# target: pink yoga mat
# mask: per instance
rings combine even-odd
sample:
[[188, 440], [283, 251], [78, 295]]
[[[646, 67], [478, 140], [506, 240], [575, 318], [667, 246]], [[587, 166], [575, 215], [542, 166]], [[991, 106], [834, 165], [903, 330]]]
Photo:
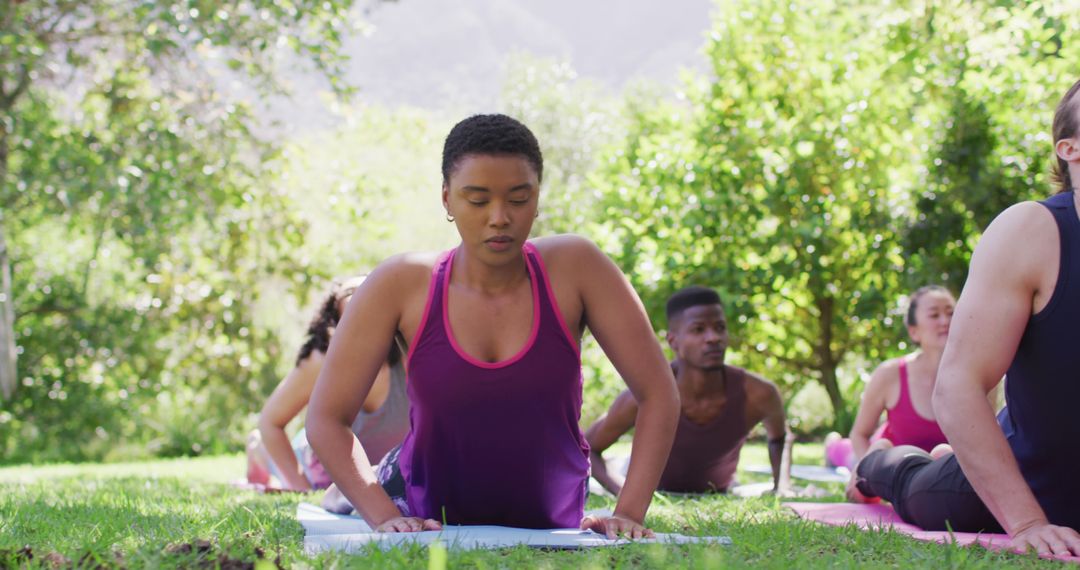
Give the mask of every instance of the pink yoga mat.
[[[863, 529], [888, 529], [908, 535], [916, 539], [946, 544], [954, 543], [960, 546], [975, 544], [994, 550], [1008, 549], [1010, 545], [1009, 537], [1004, 534], [993, 534], [934, 531], [925, 531], [902, 520], [890, 506], [881, 504], [823, 503], [789, 502], [783, 505], [790, 508], [802, 518], [826, 524], [838, 526], [856, 525]], [[1057, 560], [1080, 563], [1080, 557], [1076, 556], [1045, 557]]]

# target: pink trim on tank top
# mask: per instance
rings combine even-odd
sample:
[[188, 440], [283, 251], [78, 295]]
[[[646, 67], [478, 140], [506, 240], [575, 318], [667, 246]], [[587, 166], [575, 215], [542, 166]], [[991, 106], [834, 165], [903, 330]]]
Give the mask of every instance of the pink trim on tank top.
[[539, 266], [543, 279], [546, 292], [557, 321], [561, 329], [574, 349], [580, 360], [580, 350], [579, 342], [574, 338], [564, 320], [564, 318], [553, 291], [547, 269], [542, 257], [535, 246], [532, 243], [526, 242], [525, 247], [526, 252], [534, 254]]
[[453, 250], [440, 253], [433, 267], [424, 309], [420, 321], [419, 325], [408, 351], [406, 359], [410, 368], [412, 364], [412, 358], [416, 347], [419, 342], [426, 327], [435, 292], [435, 281], [437, 277], [439, 269], [446, 257], [450, 255]]
[[442, 303], [443, 323], [444, 329], [452, 347], [457, 354], [467, 362], [480, 368], [489, 369], [496, 369], [508, 366], [523, 358], [532, 348], [538, 336], [540, 317], [540, 304], [537, 277], [531, 263], [530, 264], [523, 250], [522, 254], [529, 273], [532, 294], [533, 314], [533, 320], [530, 335], [524, 346], [513, 356], [506, 360], [495, 362], [485, 362], [475, 358], [462, 349], [456, 340], [450, 321], [448, 310], [449, 283], [457, 247], [450, 253], [443, 279]]

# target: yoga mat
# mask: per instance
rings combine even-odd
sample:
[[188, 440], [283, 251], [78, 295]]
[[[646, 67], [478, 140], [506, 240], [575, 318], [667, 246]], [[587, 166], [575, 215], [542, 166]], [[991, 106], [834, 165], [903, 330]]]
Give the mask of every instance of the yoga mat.
[[419, 544], [425, 546], [437, 541], [448, 548], [462, 550], [503, 548], [523, 545], [542, 548], [570, 549], [605, 546], [619, 546], [634, 543], [650, 543], [673, 544], [702, 543], [731, 545], [729, 537], [692, 537], [683, 535], [656, 533], [656, 538], [633, 541], [625, 539], [610, 540], [595, 532], [576, 529], [535, 530], [496, 526], [447, 526], [443, 530], [411, 533], [375, 533], [361, 517], [334, 514], [307, 503], [299, 503], [296, 515], [305, 531], [304, 548], [309, 555], [328, 550], [351, 552], [363, 550], [367, 544], [374, 544], [382, 549]]
[[[1010, 538], [1004, 534], [973, 533], [937, 531], [925, 531], [902, 520], [889, 505], [881, 504], [824, 503], [790, 502], [784, 504], [802, 518], [826, 524], [837, 526], [855, 525], [863, 529], [891, 530], [908, 535], [919, 540], [962, 546], [974, 544], [993, 550], [1007, 550], [1010, 546]], [[1044, 556], [1044, 558], [1080, 563], [1080, 556]]]
[[[791, 473], [791, 477], [805, 480], [821, 482], [838, 482], [845, 483], [849, 480], [850, 472], [845, 468], [832, 468], [823, 466], [809, 465], [792, 465]], [[747, 472], [770, 475], [772, 475], [772, 468], [767, 465], [750, 465], [742, 469]]]

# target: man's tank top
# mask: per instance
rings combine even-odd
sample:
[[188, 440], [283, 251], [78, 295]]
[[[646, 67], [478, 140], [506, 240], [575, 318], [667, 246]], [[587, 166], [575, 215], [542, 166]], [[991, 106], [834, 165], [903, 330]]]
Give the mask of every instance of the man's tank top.
[[465, 353], [453, 336], [448, 317], [449, 283], [456, 250], [443, 255], [434, 268], [427, 304], [409, 356], [408, 385], [411, 426], [400, 453], [400, 468], [406, 483], [406, 500], [413, 515], [454, 524], [486, 524], [533, 528], [577, 528], [583, 515], [589, 469], [588, 447], [578, 425], [583, 397], [579, 349], [557, 308], [541, 257], [533, 245], [526, 242], [523, 248], [532, 289], [533, 315], [530, 337], [519, 353], [500, 363], [483, 362]]
[[701, 493], [713, 491], [726, 491], [733, 481], [741, 449], [748, 435], [745, 412], [746, 405], [745, 370], [725, 365], [725, 387], [726, 403], [722, 412], [713, 420], [705, 424], [697, 424], [680, 413], [676, 434], [669, 458], [661, 477], [658, 488], [665, 491], [691, 493]]
[[1072, 193], [1063, 193], [1043, 201], [1055, 219], [1060, 234], [1060, 257], [1058, 278], [1052, 295], [1046, 306], [1029, 320], [1007, 373], [1006, 392], [1006, 407], [998, 417], [1024, 477], [1051, 523], [1080, 530], [1080, 493], [1076, 487], [1080, 477], [1080, 422], [1077, 418], [1077, 408], [1080, 404], [1080, 351], [1077, 346], [1080, 328], [1080, 225]]
[[923, 449], [929, 453], [936, 445], [948, 442], [937, 421], [930, 420], [918, 414], [913, 405], [910, 392], [909, 379], [906, 361], [901, 359], [899, 365], [900, 395], [896, 404], [891, 408], [887, 410], [887, 420], [880, 436], [889, 440], [895, 445], [912, 445]]

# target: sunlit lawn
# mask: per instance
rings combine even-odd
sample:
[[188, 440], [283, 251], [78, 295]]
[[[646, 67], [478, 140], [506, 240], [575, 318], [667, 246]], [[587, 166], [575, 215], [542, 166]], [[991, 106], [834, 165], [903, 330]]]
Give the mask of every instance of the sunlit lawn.
[[[26, 566], [225, 567], [230, 568], [257, 567], [429, 567], [428, 552], [420, 547], [359, 555], [324, 554], [311, 558], [302, 552], [302, 529], [294, 518], [297, 501], [319, 502], [320, 495], [261, 495], [228, 487], [227, 482], [243, 474], [243, 458], [236, 456], [109, 464], [0, 468], [0, 566]], [[798, 520], [772, 498], [740, 499], [724, 496], [697, 498], [657, 498], [650, 513], [650, 524], [658, 531], [731, 536], [733, 547], [694, 545], [676, 547], [644, 545], [577, 551], [544, 551], [522, 548], [494, 551], [450, 552], [447, 565], [451, 568], [570, 567], [577, 569], [623, 567], [941, 567], [1072, 567], [1026, 557], [917, 542], [899, 534], [819, 526]], [[762, 446], [750, 446], [744, 454], [743, 464], [765, 464], [766, 452]], [[801, 463], [818, 463], [821, 446], [801, 446], [796, 457]], [[588, 508], [613, 508], [612, 499], [592, 497]], [[831, 500], [840, 500], [840, 485], [830, 485]], [[742, 474], [743, 481], [760, 480], [760, 476]]]

